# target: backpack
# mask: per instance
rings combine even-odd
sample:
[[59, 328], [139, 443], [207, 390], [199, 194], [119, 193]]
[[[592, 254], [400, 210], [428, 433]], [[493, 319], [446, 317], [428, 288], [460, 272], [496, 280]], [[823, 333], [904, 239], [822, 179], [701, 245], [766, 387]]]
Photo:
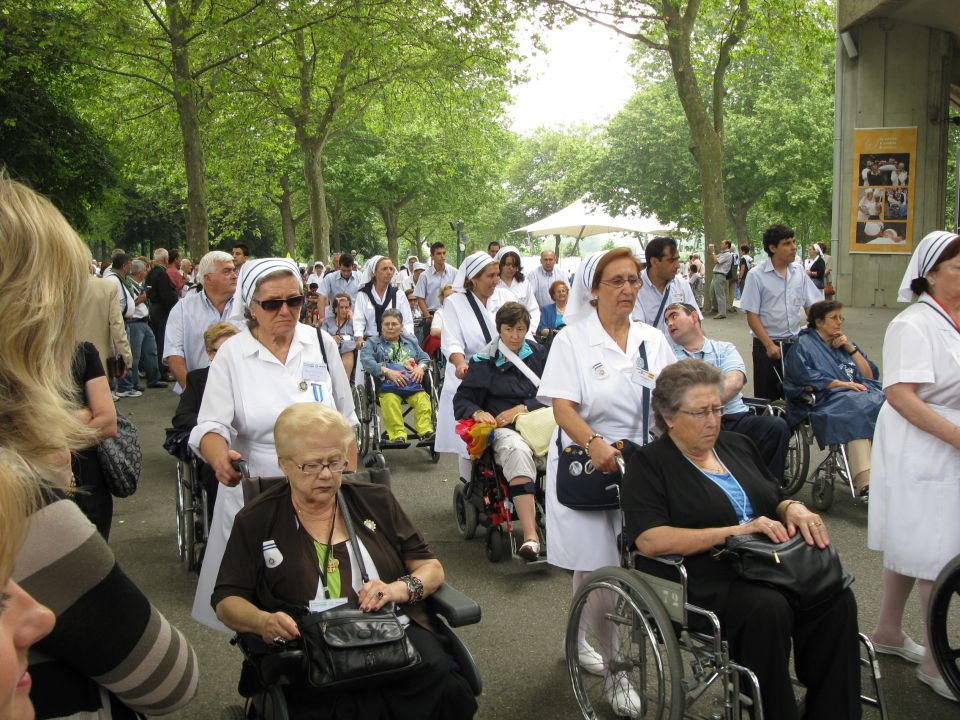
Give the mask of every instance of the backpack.
[[725, 276], [728, 281], [736, 280], [737, 276], [737, 272], [738, 264], [735, 258], [731, 259], [731, 264]]

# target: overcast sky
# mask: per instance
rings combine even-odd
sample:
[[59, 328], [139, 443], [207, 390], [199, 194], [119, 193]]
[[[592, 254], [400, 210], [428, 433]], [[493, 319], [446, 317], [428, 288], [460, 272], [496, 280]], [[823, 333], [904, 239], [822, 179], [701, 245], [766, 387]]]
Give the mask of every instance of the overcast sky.
[[[526, 135], [539, 126], [554, 126], [580, 122], [596, 124], [615, 114], [631, 96], [634, 87], [628, 60], [631, 48], [630, 41], [603, 27], [595, 26], [583, 19], [571, 25], [542, 33], [548, 53], [529, 57], [526, 65], [530, 81], [514, 89], [515, 102], [509, 113], [514, 131]], [[518, 40], [522, 50], [533, 51], [522, 35]]]

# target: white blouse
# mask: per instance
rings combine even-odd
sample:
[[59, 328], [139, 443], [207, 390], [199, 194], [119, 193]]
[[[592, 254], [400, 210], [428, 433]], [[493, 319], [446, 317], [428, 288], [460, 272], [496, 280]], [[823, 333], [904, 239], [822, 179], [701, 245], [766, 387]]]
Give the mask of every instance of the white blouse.
[[[356, 337], [363, 338], [377, 335], [375, 308], [366, 293], [362, 290], [356, 295], [354, 314], [354, 333]], [[402, 291], [397, 290], [395, 305], [396, 309], [400, 310], [403, 320], [403, 332], [414, 335], [414, 323], [408, 300]], [[383, 302], [384, 297], [377, 293], [376, 288], [371, 289], [379, 304]], [[395, 307], [390, 304], [389, 308]]]

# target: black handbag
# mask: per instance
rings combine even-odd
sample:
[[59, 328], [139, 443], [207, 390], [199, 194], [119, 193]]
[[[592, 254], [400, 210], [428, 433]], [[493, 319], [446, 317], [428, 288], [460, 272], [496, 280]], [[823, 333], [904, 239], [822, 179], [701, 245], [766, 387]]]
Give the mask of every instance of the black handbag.
[[807, 544], [802, 534], [798, 532], [794, 537], [783, 543], [773, 543], [765, 535], [755, 534], [727, 537], [723, 548], [717, 553], [717, 557], [728, 556], [735, 571], [742, 579], [769, 585], [784, 591], [802, 608], [809, 608], [833, 597], [848, 587], [854, 579], [842, 566], [838, 553], [832, 544], [823, 549]]
[[101, 440], [96, 447], [103, 477], [107, 486], [114, 497], [121, 498], [130, 497], [137, 489], [142, 467], [142, 453], [137, 428], [129, 418], [117, 411], [117, 435]]
[[[619, 488], [621, 477], [618, 471], [606, 473], [595, 469], [586, 450], [575, 443], [561, 449], [559, 430], [557, 434], [558, 462], [556, 481], [557, 498], [559, 503], [574, 510], [589, 511], [619, 509]], [[626, 462], [639, 445], [628, 440], [618, 440], [611, 445], [620, 452]]]
[[[310, 685], [321, 690], [343, 689], [390, 682], [415, 669], [422, 660], [391, 605], [375, 612], [364, 612], [357, 608], [338, 608], [319, 613], [308, 613], [300, 619], [299, 626], [307, 662], [307, 675]], [[350, 517], [340, 492], [337, 498], [363, 582], [369, 580]]]

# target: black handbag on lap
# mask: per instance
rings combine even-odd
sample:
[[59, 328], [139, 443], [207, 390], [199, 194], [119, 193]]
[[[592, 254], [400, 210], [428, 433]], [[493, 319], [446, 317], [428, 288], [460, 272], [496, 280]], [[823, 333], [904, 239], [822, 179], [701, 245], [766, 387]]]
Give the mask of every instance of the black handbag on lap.
[[[385, 607], [377, 612], [364, 612], [357, 608], [342, 607], [319, 613], [308, 613], [300, 619], [299, 624], [307, 662], [307, 675], [310, 685], [321, 690], [343, 689], [391, 681], [416, 668], [421, 660], [420, 654], [409, 638], [394, 609]], [[337, 499], [363, 583], [369, 580], [351, 519], [342, 495], [338, 492]]]
[[837, 551], [832, 544], [823, 549], [807, 544], [802, 534], [798, 532], [794, 537], [783, 543], [773, 543], [765, 535], [757, 534], [727, 537], [723, 548], [716, 553], [716, 557], [729, 556], [735, 572], [745, 580], [767, 584], [787, 592], [801, 608], [809, 608], [833, 597], [848, 587], [855, 579], [843, 569]]

